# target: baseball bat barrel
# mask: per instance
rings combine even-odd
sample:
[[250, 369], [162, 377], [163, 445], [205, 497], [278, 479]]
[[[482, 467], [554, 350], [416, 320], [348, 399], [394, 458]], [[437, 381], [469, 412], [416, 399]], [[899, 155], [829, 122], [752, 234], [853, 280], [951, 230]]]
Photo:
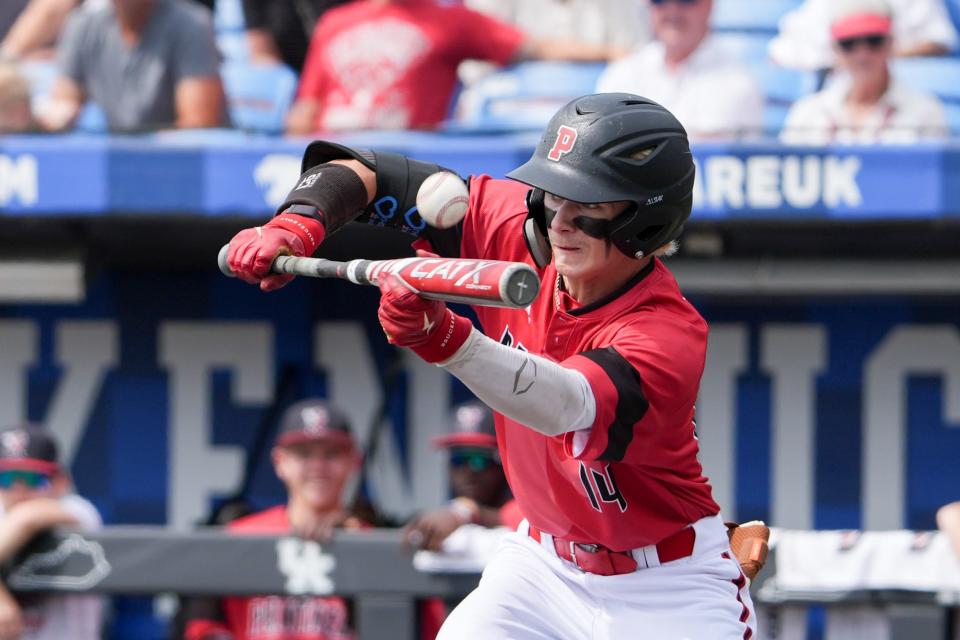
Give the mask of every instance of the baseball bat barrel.
[[[532, 303], [539, 291], [540, 281], [534, 269], [525, 263], [490, 260], [422, 257], [372, 261], [360, 259], [344, 262], [315, 258], [280, 255], [271, 264], [271, 272], [311, 277], [328, 277], [345, 279], [357, 284], [378, 285], [380, 278], [392, 273], [404, 280], [408, 286], [426, 298], [477, 305], [522, 308]], [[227, 244], [218, 253], [218, 264], [224, 275], [235, 276], [227, 263]]]

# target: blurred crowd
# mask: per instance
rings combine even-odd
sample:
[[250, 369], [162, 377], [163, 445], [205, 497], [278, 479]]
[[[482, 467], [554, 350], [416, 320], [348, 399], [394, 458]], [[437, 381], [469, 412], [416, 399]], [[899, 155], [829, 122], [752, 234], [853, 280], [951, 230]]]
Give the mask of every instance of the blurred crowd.
[[789, 144], [900, 143], [942, 138], [960, 129], [960, 61], [955, 23], [960, 11], [954, 0], [385, 0], [4, 0], [0, 9], [0, 132], [85, 131], [136, 132], [175, 128], [236, 128], [274, 134], [320, 135], [324, 132], [375, 129], [492, 129], [537, 128], [545, 123], [537, 118], [576, 95], [596, 91], [624, 91], [651, 97], [676, 113], [695, 140], [777, 137]]

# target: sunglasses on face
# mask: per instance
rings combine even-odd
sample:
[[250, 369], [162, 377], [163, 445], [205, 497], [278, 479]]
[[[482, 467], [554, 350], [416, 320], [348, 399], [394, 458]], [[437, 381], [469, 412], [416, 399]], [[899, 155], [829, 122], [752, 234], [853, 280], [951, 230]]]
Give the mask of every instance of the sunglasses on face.
[[22, 470], [5, 470], [0, 472], [0, 488], [5, 489], [10, 489], [18, 482], [30, 489], [44, 489], [50, 486], [51, 480], [50, 476], [39, 472]]
[[494, 457], [485, 453], [452, 453], [450, 456], [450, 465], [458, 468], [466, 466], [475, 471], [484, 471], [498, 464]]
[[842, 51], [847, 52], [851, 52], [862, 44], [867, 46], [870, 50], [878, 50], [887, 43], [887, 37], [883, 35], [871, 35], [867, 36], [857, 37], [838, 40], [837, 44]]

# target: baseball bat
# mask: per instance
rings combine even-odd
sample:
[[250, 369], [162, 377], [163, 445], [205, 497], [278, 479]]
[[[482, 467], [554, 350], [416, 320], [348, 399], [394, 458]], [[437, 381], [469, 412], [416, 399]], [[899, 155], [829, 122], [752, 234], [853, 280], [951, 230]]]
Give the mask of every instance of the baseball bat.
[[[539, 279], [533, 268], [525, 263], [489, 260], [431, 257], [415, 257], [385, 260], [371, 260], [357, 259], [345, 262], [315, 258], [280, 255], [271, 264], [271, 272], [311, 277], [328, 277], [345, 279], [356, 284], [378, 285], [379, 279], [390, 273], [398, 275], [419, 294], [426, 298], [477, 305], [522, 308], [528, 306], [535, 299], [540, 287]], [[223, 245], [218, 256], [219, 269], [226, 275], [235, 276], [227, 263], [228, 245]]]

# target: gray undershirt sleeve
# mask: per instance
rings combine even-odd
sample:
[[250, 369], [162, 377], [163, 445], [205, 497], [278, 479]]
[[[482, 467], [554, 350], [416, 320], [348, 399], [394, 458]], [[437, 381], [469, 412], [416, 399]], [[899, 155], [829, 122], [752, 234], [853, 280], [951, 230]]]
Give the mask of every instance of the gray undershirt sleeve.
[[555, 436], [592, 427], [596, 415], [596, 401], [588, 381], [581, 372], [568, 368], [541, 356], [505, 346], [473, 329], [468, 339], [452, 357], [439, 365], [464, 383], [479, 399], [498, 412], [545, 435]]

